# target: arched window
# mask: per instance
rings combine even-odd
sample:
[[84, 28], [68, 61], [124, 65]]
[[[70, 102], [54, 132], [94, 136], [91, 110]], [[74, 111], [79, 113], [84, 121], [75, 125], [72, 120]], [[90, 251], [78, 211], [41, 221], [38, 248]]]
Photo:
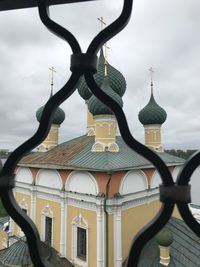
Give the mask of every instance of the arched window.
[[151, 181], [151, 186], [149, 186], [153, 189], [154, 188], [158, 188], [159, 186], [162, 182], [160, 175], [157, 170], [155, 170], [152, 176]]
[[134, 193], [146, 190], [148, 188], [148, 184], [146, 176], [144, 173], [145, 172], [140, 171], [136, 170], [138, 171], [129, 171], [124, 177], [121, 182], [121, 183], [119, 191], [120, 194], [123, 195]]
[[53, 246], [53, 213], [48, 204], [42, 211], [41, 214], [41, 240], [47, 244], [47, 245], [52, 246]]
[[85, 267], [88, 266], [88, 224], [81, 214], [80, 215], [74, 218], [72, 222], [72, 234], [73, 232], [72, 241], [72, 257], [73, 263], [77, 264], [77, 265]]
[[59, 174], [56, 170], [51, 170], [43, 169], [39, 171], [36, 178], [36, 185], [37, 185], [50, 188], [59, 189], [61, 190], [63, 186], [62, 180], [60, 175]]
[[34, 183], [33, 182], [33, 177], [31, 172], [29, 168], [21, 167], [19, 167], [16, 173], [16, 178], [14, 179], [18, 182], [30, 184]]
[[96, 195], [99, 193], [98, 185], [94, 177], [88, 172], [73, 171], [69, 176], [66, 182], [65, 189], [66, 191], [70, 191], [80, 193]]

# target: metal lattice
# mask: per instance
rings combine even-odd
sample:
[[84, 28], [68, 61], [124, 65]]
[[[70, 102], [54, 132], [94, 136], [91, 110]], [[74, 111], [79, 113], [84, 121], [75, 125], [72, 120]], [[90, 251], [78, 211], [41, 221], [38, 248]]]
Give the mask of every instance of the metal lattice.
[[71, 32], [51, 20], [48, 14], [48, 8], [50, 4], [76, 2], [81, 2], [81, 0], [75, 0], [71, 1], [63, 0], [55, 1], [41, 0], [33, 1], [17, 0], [14, 5], [11, 1], [0, 0], [0, 10], [34, 6], [38, 5], [40, 18], [44, 25], [53, 33], [66, 41], [70, 46], [73, 53], [71, 57], [71, 76], [62, 89], [49, 99], [45, 106], [38, 129], [32, 137], [16, 149], [9, 157], [5, 163], [0, 175], [0, 191], [3, 204], [9, 214], [12, 218], [22, 229], [26, 235], [32, 261], [35, 267], [53, 267], [51, 263], [46, 260], [41, 253], [39, 235], [36, 227], [32, 221], [21, 209], [18, 205], [14, 197], [13, 192], [15, 175], [14, 172], [15, 168], [24, 155], [39, 145], [47, 136], [50, 129], [53, 116], [58, 106], [72, 95], [81, 76], [84, 75], [87, 83], [92, 93], [112, 110], [116, 117], [121, 135], [127, 145], [132, 149], [150, 161], [158, 171], [162, 180], [162, 184], [160, 187], [160, 199], [162, 206], [155, 218], [139, 232], [133, 241], [130, 250], [129, 256], [126, 263], [126, 267], [137, 267], [142, 249], [147, 242], [161, 230], [171, 217], [175, 205], [176, 203], [182, 217], [188, 226], [200, 237], [200, 226], [191, 214], [188, 205], [190, 201], [190, 179], [193, 173], [200, 163], [200, 152], [197, 153], [186, 162], [179, 173], [175, 183], [168, 168], [158, 155], [137, 141], [130, 132], [124, 112], [118, 104], [99, 88], [94, 79], [93, 75], [97, 70], [97, 54], [103, 44], [121, 31], [127, 24], [130, 18], [132, 10], [133, 0], [125, 0], [121, 14], [112, 24], [108, 26], [95, 37], [90, 44], [86, 53], [82, 53], [81, 48], [77, 40]]

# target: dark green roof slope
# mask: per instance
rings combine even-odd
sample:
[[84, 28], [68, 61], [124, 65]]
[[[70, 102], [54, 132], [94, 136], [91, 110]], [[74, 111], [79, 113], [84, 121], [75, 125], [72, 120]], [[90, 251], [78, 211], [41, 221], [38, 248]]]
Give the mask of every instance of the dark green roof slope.
[[0, 259], [1, 263], [6, 264], [7, 264], [10, 266], [14, 265], [25, 266], [31, 266], [32, 264], [32, 262], [29, 253], [28, 247], [25, 241], [20, 239], [20, 240], [16, 242], [7, 249], [1, 250], [0, 253]]
[[[126, 83], [125, 79], [121, 73], [121, 72], [116, 69], [108, 63], [107, 62], [108, 77], [111, 88], [119, 95], [122, 97], [124, 95], [126, 88]], [[99, 87], [101, 87], [102, 84], [105, 76], [105, 59], [103, 54], [103, 50], [101, 49], [98, 65], [98, 68], [97, 73], [94, 74], [94, 78]], [[91, 91], [89, 89], [84, 77], [82, 77], [78, 85], [78, 91], [80, 95], [83, 99], [88, 100], [92, 95]]]
[[[4, 265], [6, 266], [33, 266], [32, 263], [30, 256], [28, 246], [25, 237], [23, 237], [17, 241], [8, 248], [4, 249], [0, 251], [0, 263], [6, 264]], [[41, 242], [41, 248], [44, 259], [45, 257], [53, 266], [58, 267], [73, 267], [73, 265], [65, 258], [63, 258], [59, 257], [58, 252], [53, 248], [48, 246], [43, 242]]]
[[[24, 166], [44, 168], [61, 169], [79, 170], [102, 171], [110, 171], [129, 170], [142, 168], [146, 168], [153, 167], [151, 163], [128, 147], [120, 136], [116, 137], [116, 141], [119, 147], [119, 152], [115, 153], [111, 152], [91, 152], [92, 147], [94, 143], [94, 136], [82, 136], [61, 144], [54, 148], [46, 152], [39, 152], [31, 154], [23, 158], [19, 165]], [[172, 166], [176, 165], [183, 164], [184, 160], [180, 158], [173, 156], [163, 152], [164, 153], [157, 153], [164, 161], [168, 166]]]
[[154, 98], [153, 94], [152, 93], [149, 101], [147, 105], [139, 112], [138, 117], [140, 121], [143, 125], [156, 124], [163, 124], [165, 121], [167, 117], [167, 114], [165, 110], [157, 104]]
[[[65, 113], [59, 106], [56, 110], [56, 112], [54, 114], [52, 123], [54, 124], [61, 125], [62, 123], [65, 119]], [[38, 121], [39, 122], [40, 122], [44, 108], [44, 106], [43, 106], [39, 108], [36, 113], [36, 117]]]
[[[104, 104], [96, 97], [93, 94], [92, 96], [88, 101], [88, 108], [90, 112], [94, 115], [109, 114], [113, 114], [113, 112]], [[101, 87], [102, 91], [103, 91], [114, 100], [115, 100], [121, 108], [123, 106], [123, 102], [121, 97], [110, 87], [109, 81], [107, 76], [106, 76], [103, 81], [103, 83]]]
[[[173, 242], [170, 247], [170, 251], [171, 259], [170, 263], [168, 267], [200, 267], [200, 238], [195, 235], [183, 221], [175, 218], [171, 218], [169, 222], [167, 223], [166, 228], [170, 230], [173, 236]], [[138, 267], [164, 267], [159, 262], [159, 250], [158, 246], [153, 238], [144, 248], [141, 255], [140, 260]]]

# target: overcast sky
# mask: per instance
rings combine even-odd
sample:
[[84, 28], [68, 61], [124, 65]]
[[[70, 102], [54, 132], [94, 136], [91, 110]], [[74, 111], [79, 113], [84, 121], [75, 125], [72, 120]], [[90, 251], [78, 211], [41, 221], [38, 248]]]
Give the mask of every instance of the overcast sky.
[[[200, 18], [199, 14], [200, 6], [200, 0], [170, 0], [166, 1], [154, 0], [135, 0], [131, 20], [125, 30], [109, 42], [109, 62], [123, 73], [127, 82], [127, 89], [123, 98], [124, 102], [124, 107], [132, 133], [139, 141], [143, 142], [144, 136], [143, 126], [138, 122], [138, 113], [148, 102], [150, 95], [150, 81], [148, 69], [152, 66], [155, 71], [154, 78], [154, 93], [156, 101], [165, 109], [168, 115], [167, 120], [162, 128], [162, 139], [164, 148], [180, 148], [185, 149], [200, 148], [200, 114], [199, 110], [200, 104]], [[55, 76], [55, 92], [69, 79], [69, 60], [71, 52], [68, 45], [62, 40], [55, 36], [46, 29], [40, 21], [37, 8], [23, 10], [0, 12], [0, 98], [1, 102], [0, 109], [0, 148], [6, 148], [13, 149], [33, 134], [37, 128], [38, 123], [35, 117], [36, 110], [47, 101], [50, 91], [50, 74], [49, 67], [54, 66], [57, 72]], [[88, 3], [82, 3], [51, 7], [51, 17], [72, 31], [79, 41], [84, 51], [93, 37], [98, 33], [100, 27], [97, 17], [103, 16], [106, 22], [110, 23], [118, 16], [121, 11], [123, 0], [104, 0]], [[60, 143], [86, 132], [86, 108], [84, 102], [77, 92], [61, 106], [66, 114], [66, 119], [60, 129]]]

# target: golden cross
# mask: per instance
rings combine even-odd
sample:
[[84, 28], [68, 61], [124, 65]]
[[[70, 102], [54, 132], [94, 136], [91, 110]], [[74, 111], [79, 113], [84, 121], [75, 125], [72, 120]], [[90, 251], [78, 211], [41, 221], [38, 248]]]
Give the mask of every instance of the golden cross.
[[101, 25], [101, 32], [104, 28], [104, 24], [105, 26], [106, 24], [104, 21], [103, 17], [99, 17], [98, 20], [100, 21]]
[[56, 74], [56, 71], [53, 66], [50, 68], [49, 69], [51, 72], [51, 97], [53, 94], [53, 88], [54, 82], [53, 84], [54, 79], [53, 81], [54, 76], [53, 76], [55, 72]]
[[154, 71], [152, 67], [149, 69], [151, 80], [151, 94], [153, 94], [153, 75], [155, 71]]

